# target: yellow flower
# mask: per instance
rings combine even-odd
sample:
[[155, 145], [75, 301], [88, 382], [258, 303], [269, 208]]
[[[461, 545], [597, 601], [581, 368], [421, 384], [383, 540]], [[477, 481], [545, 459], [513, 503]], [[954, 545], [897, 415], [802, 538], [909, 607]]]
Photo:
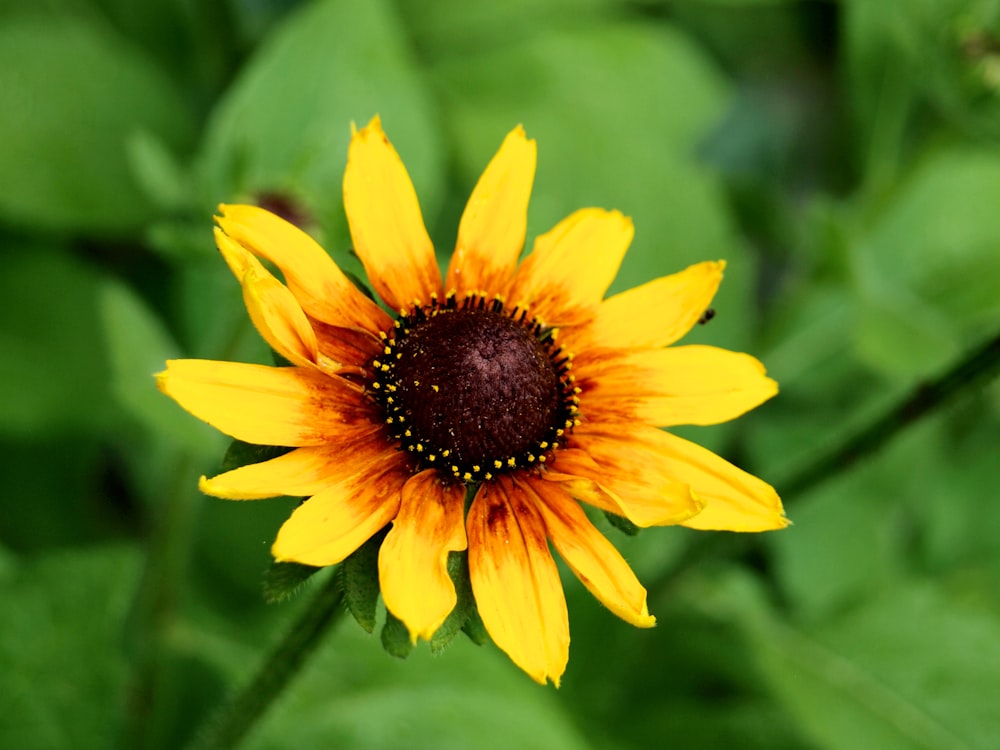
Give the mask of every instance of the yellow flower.
[[[616, 615], [640, 628], [654, 625], [643, 588], [621, 555], [588, 519], [579, 501], [628, 519], [638, 526], [681, 524], [693, 528], [760, 532], [788, 524], [773, 487], [692, 443], [658, 428], [710, 424], [731, 420], [776, 394], [777, 387], [754, 357], [707, 346], [672, 346], [700, 319], [721, 281], [724, 262], [705, 262], [603, 300], [633, 236], [632, 222], [619, 212], [590, 208], [577, 211], [535, 241], [532, 252], [520, 263], [537, 148], [519, 126], [508, 135], [476, 186], [460, 222], [456, 247], [443, 284], [410, 178], [377, 119], [353, 134], [344, 181], [344, 201], [353, 242], [372, 286], [392, 315], [359, 291], [314, 240], [274, 214], [252, 206], [222, 206], [215, 237], [221, 253], [240, 282], [251, 319], [264, 339], [294, 367], [197, 360], [172, 360], [158, 377], [159, 388], [196, 416], [241, 441], [295, 448], [283, 456], [200, 480], [203, 492], [223, 498], [252, 499], [286, 495], [308, 497], [282, 526], [272, 549], [275, 559], [323, 567], [338, 563], [391, 522], [379, 554], [379, 580], [385, 606], [408, 627], [412, 639], [431, 637], [457, 603], [447, 566], [449, 552], [467, 550], [471, 586], [483, 623], [494, 642], [537, 682], [559, 681], [568, 660], [569, 630], [566, 603], [549, 542], [588, 589]], [[284, 284], [261, 263], [262, 258], [282, 271]], [[465, 509], [467, 487], [475, 494]]]

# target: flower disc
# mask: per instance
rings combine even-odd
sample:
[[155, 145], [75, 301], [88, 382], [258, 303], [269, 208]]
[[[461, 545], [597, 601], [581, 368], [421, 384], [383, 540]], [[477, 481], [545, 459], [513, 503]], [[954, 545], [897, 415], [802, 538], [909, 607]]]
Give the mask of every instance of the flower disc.
[[377, 384], [392, 435], [422, 460], [466, 481], [485, 478], [499, 471], [528, 466], [542, 459], [546, 450], [555, 444], [571, 421], [574, 403], [564, 361], [553, 358], [559, 354], [547, 337], [540, 338], [541, 327], [507, 315], [498, 304], [491, 308], [470, 306], [437, 308], [409, 319], [394, 339], [389, 340], [386, 355], [375, 363], [382, 376]]

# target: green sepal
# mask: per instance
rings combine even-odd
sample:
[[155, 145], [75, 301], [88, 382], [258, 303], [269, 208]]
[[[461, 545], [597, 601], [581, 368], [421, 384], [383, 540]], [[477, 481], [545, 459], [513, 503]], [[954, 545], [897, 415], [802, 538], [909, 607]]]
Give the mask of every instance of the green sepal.
[[291, 562], [282, 562], [274, 561], [264, 575], [263, 588], [263, 596], [266, 603], [272, 604], [283, 602], [291, 598], [298, 593], [307, 580], [322, 568]]
[[628, 519], [622, 516], [606, 511], [603, 512], [608, 521], [616, 528], [628, 536], [636, 536], [641, 529]]
[[476, 604], [472, 593], [466, 552], [450, 552], [448, 562], [448, 573], [456, 589], [457, 599], [455, 607], [431, 638], [430, 645], [432, 653], [439, 654], [449, 645], [457, 634], [461, 632], [471, 615], [476, 609]]
[[356, 621], [368, 633], [374, 632], [376, 621], [376, 610], [380, 589], [378, 575], [378, 555], [381, 544], [388, 531], [388, 526], [376, 534], [343, 561], [341, 568], [341, 573], [344, 590], [344, 601]]
[[480, 616], [477, 608], [473, 607], [466, 622], [463, 626], [462, 630], [471, 641], [477, 645], [483, 646], [490, 641], [490, 637]]
[[381, 631], [381, 641], [386, 652], [397, 658], [404, 659], [408, 657], [413, 648], [413, 644], [407, 627], [390, 612], [386, 610], [386, 620]]
[[262, 462], [282, 455], [291, 451], [292, 448], [281, 446], [268, 446], [252, 444], [238, 440], [233, 440], [228, 447], [222, 461], [221, 468], [222, 472], [230, 471], [241, 467]]

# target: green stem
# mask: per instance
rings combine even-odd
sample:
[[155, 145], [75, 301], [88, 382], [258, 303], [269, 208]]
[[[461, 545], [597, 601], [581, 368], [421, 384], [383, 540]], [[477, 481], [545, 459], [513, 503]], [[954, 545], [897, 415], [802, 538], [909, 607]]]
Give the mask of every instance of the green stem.
[[344, 611], [342, 606], [343, 592], [337, 575], [331, 575], [266, 659], [251, 682], [214, 712], [203, 726], [191, 745], [189, 750], [219, 750], [236, 747], [295, 676], [319, 644], [327, 631]]
[[972, 352], [946, 372], [934, 380], [919, 384], [908, 396], [875, 419], [865, 428], [847, 438], [839, 445], [784, 481], [778, 483], [784, 496], [790, 498], [806, 493], [838, 473], [847, 470], [863, 458], [879, 451], [903, 430], [944, 405], [963, 388], [987, 382], [1000, 371], [1000, 333], [992, 339]]

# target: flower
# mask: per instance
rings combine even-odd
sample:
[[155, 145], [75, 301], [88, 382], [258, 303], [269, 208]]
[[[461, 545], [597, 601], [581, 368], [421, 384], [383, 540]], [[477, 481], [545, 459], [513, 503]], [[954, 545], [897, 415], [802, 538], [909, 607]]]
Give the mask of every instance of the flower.
[[[703, 316], [721, 280], [725, 262], [705, 262], [603, 300], [634, 234], [631, 220], [616, 211], [582, 208], [536, 239], [531, 253], [520, 263], [537, 148], [520, 126], [508, 134], [470, 196], [444, 284], [408, 173], [376, 118], [352, 136], [344, 181], [344, 204], [356, 253], [385, 309], [360, 291], [311, 237], [272, 213], [247, 205], [221, 206], [214, 238], [240, 284], [250, 317], [263, 337], [292, 367], [176, 359], [158, 377], [159, 388], [196, 416], [243, 442], [294, 448], [284, 455], [200, 480], [204, 493], [234, 500], [286, 495], [307, 497], [282, 526], [271, 549], [275, 559], [322, 567], [338, 563], [390, 523], [378, 557], [380, 588], [386, 607], [407, 626], [412, 640], [431, 638], [456, 604], [456, 591], [447, 569], [448, 553], [467, 550], [470, 584], [484, 625], [494, 642], [536, 681], [558, 683], [568, 661], [569, 627], [564, 593], [548, 542], [593, 594], [619, 617], [640, 628], [654, 625], [643, 588], [622, 556], [589, 520], [580, 501], [644, 527], [675, 524], [706, 530], [762, 531], [787, 526], [779, 498], [770, 485], [660, 427], [713, 424], [733, 419], [776, 394], [777, 387], [754, 357], [707, 346], [672, 346]], [[260, 261], [280, 269], [284, 284]]]

